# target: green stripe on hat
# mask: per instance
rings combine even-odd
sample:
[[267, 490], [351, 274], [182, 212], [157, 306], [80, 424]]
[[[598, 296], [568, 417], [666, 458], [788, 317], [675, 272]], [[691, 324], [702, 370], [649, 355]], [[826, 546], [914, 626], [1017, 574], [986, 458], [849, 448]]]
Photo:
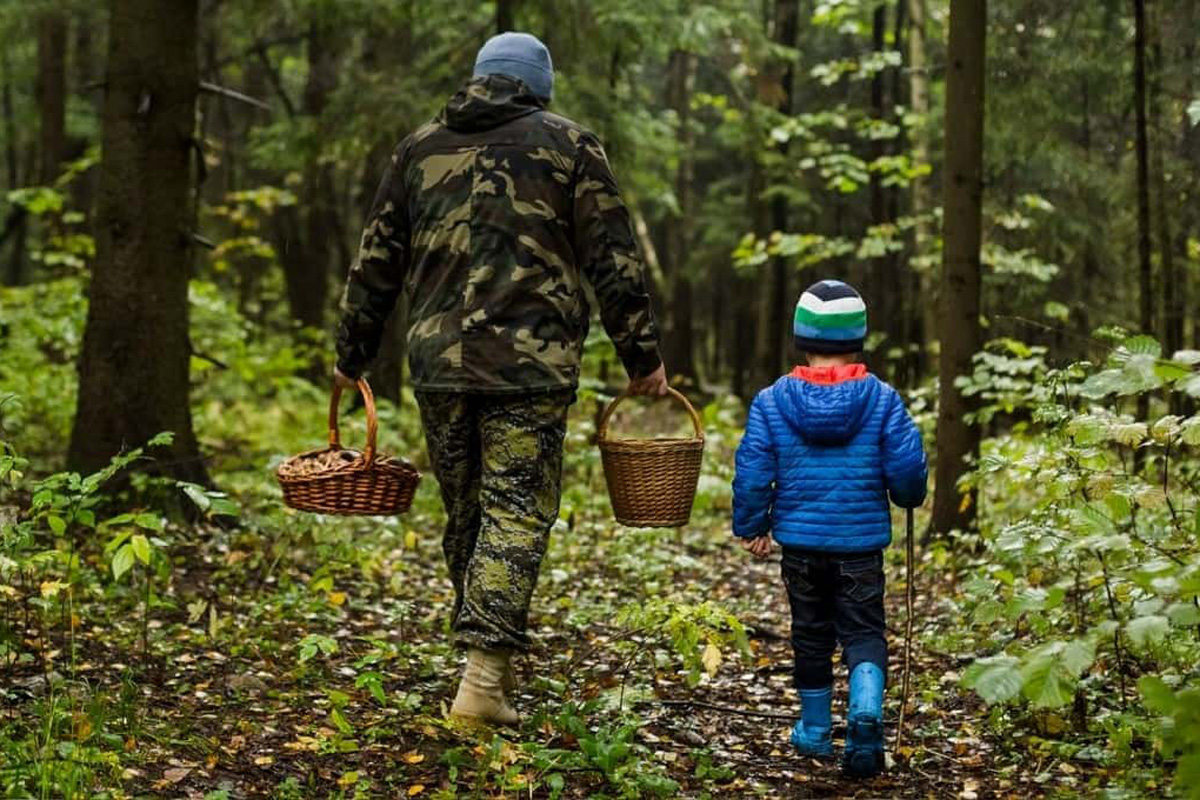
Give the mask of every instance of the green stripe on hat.
[[867, 318], [865, 310], [850, 312], [827, 314], [816, 313], [798, 305], [795, 311], [794, 322], [824, 329], [866, 326]]

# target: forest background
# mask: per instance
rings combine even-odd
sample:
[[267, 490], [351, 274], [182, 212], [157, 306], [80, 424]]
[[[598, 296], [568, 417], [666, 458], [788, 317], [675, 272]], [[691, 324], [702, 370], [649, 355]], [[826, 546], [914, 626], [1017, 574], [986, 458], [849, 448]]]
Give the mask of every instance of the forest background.
[[[0, 668], [0, 786], [12, 797], [502, 795], [516, 790], [555, 796], [796, 792], [990, 795], [1200, 792], [1200, 504], [1197, 500], [1200, 378], [1200, 129], [1198, 0], [717, 0], [713, 2], [333, 0], [112, 0], [108, 2], [0, 2], [0, 442]], [[674, 537], [613, 530], [593, 445], [596, 412], [620, 387], [619, 365], [601, 335], [590, 338], [559, 536], [541, 590], [548, 672], [529, 671], [528, 692], [543, 710], [516, 736], [468, 746], [438, 715], [454, 656], [440, 639], [447, 589], [435, 545], [442, 514], [430, 479], [407, 519], [350, 523], [285, 513], [269, 471], [284, 456], [321, 442], [337, 296], [384, 163], [400, 138], [433, 115], [469, 74], [475, 50], [494, 31], [528, 29], [550, 45], [558, 74], [553, 108], [600, 134], [629, 203], [663, 323], [666, 364], [680, 387], [707, 406], [708, 454], [693, 526]], [[919, 666], [912, 729], [883, 785], [853, 790], [825, 768], [789, 763], [754, 714], [788, 713], [786, 623], [769, 567], [749, 566], [726, 547], [731, 461], [746, 401], [790, 366], [790, 309], [803, 286], [834, 275], [862, 289], [872, 316], [866, 362], [904, 391], [936, 464], [935, 499], [920, 515]], [[412, 395], [405, 387], [402, 308], [370, 377], [381, 403], [382, 442], [426, 467]]]

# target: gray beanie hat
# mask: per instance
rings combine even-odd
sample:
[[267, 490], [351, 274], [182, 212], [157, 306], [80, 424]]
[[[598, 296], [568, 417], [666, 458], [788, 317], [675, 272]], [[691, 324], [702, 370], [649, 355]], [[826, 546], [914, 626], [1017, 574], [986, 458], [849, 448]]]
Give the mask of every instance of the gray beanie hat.
[[552, 97], [554, 81], [553, 66], [549, 50], [537, 37], [527, 33], [507, 32], [490, 38], [477, 53], [474, 69], [474, 77], [501, 74], [515, 78], [526, 84], [536, 96], [548, 102]]

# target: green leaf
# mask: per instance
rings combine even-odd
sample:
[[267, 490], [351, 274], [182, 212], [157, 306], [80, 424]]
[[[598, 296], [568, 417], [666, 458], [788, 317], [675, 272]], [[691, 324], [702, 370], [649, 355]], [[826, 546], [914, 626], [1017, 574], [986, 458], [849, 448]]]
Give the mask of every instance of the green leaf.
[[189, 483], [180, 483], [179, 485], [186, 495], [201, 512], [207, 512], [211, 505], [211, 500], [203, 488], [197, 485]]
[[1019, 661], [1016, 657], [1005, 655], [998, 655], [977, 660], [965, 673], [962, 681], [964, 686], [974, 690], [982, 699], [991, 704], [1006, 702], [1014, 697], [1021, 691], [1023, 679], [1018, 666]]
[[159, 532], [163, 531], [163, 520], [159, 515], [148, 513], [143, 513], [136, 516], [134, 522], [139, 527], [148, 530]]
[[150, 561], [151, 550], [150, 543], [144, 535], [140, 534], [136, 534], [130, 538], [130, 546], [136, 558], [145, 565], [149, 565]]
[[1071, 701], [1074, 691], [1075, 676], [1067, 666], [1065, 654], [1067, 647], [1063, 642], [1052, 642], [1033, 651], [1021, 669], [1021, 674], [1023, 681], [1022, 692], [1035, 708], [1056, 708], [1061, 707]]
[[1146, 675], [1139, 679], [1138, 688], [1150, 710], [1160, 714], [1167, 715], [1172, 714], [1176, 707], [1176, 699], [1173, 692], [1162, 679], [1155, 675]]
[[150, 448], [164, 446], [170, 446], [174, 440], [174, 433], [170, 431], [166, 431], [158, 434], [152, 438], [146, 443], [145, 447]]
[[1152, 643], [1156, 643], [1165, 638], [1169, 630], [1169, 621], [1165, 616], [1157, 615], [1152, 615], [1135, 618], [1127, 624], [1126, 629], [1130, 639], [1136, 645], [1144, 647]]
[[66, 522], [58, 516], [51, 515], [47, 517], [47, 523], [53, 533], [60, 536], [64, 534], [66, 530]]
[[348, 734], [353, 733], [354, 729], [352, 725], [346, 720], [340, 710], [333, 708], [330, 713], [330, 718], [333, 723], [342, 734]]
[[1156, 359], [1162, 356], [1162, 346], [1157, 340], [1150, 336], [1146, 335], [1138, 335], [1126, 339], [1122, 344], [1123, 348], [1133, 355], [1138, 355], [1149, 356]]
[[135, 557], [131, 544], [125, 544], [118, 549], [114, 555], [112, 562], [112, 569], [115, 579], [119, 580], [123, 575], [131, 569], [135, 561]]

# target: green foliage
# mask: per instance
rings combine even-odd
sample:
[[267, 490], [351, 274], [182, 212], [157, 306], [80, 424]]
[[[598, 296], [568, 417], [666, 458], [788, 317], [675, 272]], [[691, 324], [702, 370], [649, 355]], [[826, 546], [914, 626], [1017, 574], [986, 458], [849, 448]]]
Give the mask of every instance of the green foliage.
[[[1165, 757], [1178, 756], [1176, 787], [1189, 787], [1190, 754], [1200, 743], [1186, 704], [1200, 647], [1197, 637], [1200, 553], [1195, 546], [1199, 507], [1193, 487], [1196, 476], [1196, 416], [1164, 415], [1141, 420], [1126, 411], [1141, 395], [1171, 390], [1186, 395], [1194, 362], [1187, 354], [1164, 360], [1159, 343], [1146, 336], [1123, 338], [1100, 371], [1083, 364], [1062, 370], [1047, 370], [1042, 354], [1015, 343], [979, 355], [975, 375], [963, 386], [986, 399], [979, 418], [986, 422], [999, 412], [1029, 419], [987, 444], [975, 479], [993, 513], [983, 538], [986, 554], [966, 587], [980, 656], [963, 676], [963, 684], [991, 704], [1023, 704], [1031, 711], [1093, 706], [1092, 718], [1102, 719], [1137, 702], [1124, 676], [1137, 673], [1145, 707], [1124, 717], [1141, 735], [1161, 735]], [[1158, 715], [1177, 710], [1177, 724], [1159, 734]], [[1090, 405], [1112, 395], [1127, 399], [1124, 404]], [[1165, 683], [1168, 677], [1180, 693], [1177, 706]], [[992, 644], [1005, 629], [1010, 632], [999, 650]], [[1135, 753], [1116, 749], [1121, 758], [1133, 761]]]

